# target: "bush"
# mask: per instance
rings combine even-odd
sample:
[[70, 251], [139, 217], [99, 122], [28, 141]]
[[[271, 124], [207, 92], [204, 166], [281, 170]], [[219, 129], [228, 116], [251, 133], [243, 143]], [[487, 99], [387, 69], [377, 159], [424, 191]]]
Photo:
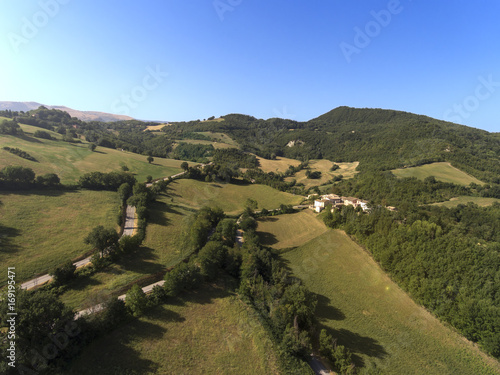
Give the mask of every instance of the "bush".
[[76, 267], [72, 262], [73, 261], [68, 261], [63, 265], [54, 269], [50, 274], [54, 279], [55, 284], [59, 285], [63, 285], [67, 283], [73, 278], [75, 277], [75, 273]]
[[164, 288], [168, 296], [176, 296], [183, 290], [189, 290], [193, 288], [201, 282], [201, 276], [200, 271], [198, 267], [191, 263], [181, 263], [165, 275], [165, 281]]
[[28, 153], [18, 148], [12, 148], [5, 146], [7, 147], [3, 147], [3, 149], [13, 154], [28, 160], [36, 162], [38, 161]]
[[140, 237], [138, 236], [129, 236], [125, 235], [120, 238], [119, 243], [120, 250], [125, 253], [128, 253], [138, 249], [141, 243], [142, 242]]
[[256, 220], [252, 217], [249, 216], [241, 221], [240, 224], [241, 229], [242, 229], [245, 231], [253, 231], [257, 228], [258, 224]]
[[225, 247], [219, 242], [214, 241], [210, 241], [199, 251], [197, 259], [200, 266], [200, 273], [208, 280], [212, 280], [216, 278], [224, 264], [227, 255], [227, 251]]
[[147, 306], [147, 298], [141, 287], [135, 283], [126, 295], [125, 303], [126, 307], [130, 309], [132, 315], [136, 317], [142, 315]]
[[44, 139], [51, 140], [55, 139], [47, 132], [42, 130], [36, 130], [34, 134], [33, 135], [34, 137]]
[[48, 186], [52, 186], [59, 185], [60, 183], [60, 179], [57, 174], [53, 173], [49, 173], [39, 176], [37, 176], [35, 181], [37, 185]]

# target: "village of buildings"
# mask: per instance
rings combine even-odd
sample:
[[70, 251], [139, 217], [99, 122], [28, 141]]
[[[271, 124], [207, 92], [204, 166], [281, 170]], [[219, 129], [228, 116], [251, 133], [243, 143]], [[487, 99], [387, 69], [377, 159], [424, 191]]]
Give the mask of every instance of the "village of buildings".
[[[315, 199], [313, 204], [308, 207], [318, 213], [322, 212], [327, 206], [331, 206], [332, 211], [337, 208], [350, 205], [355, 208], [360, 207], [364, 211], [369, 211], [368, 202], [357, 198], [351, 197], [343, 197], [333, 194], [326, 194], [319, 197], [321, 199]], [[310, 199], [316, 195], [309, 195], [307, 199]]]

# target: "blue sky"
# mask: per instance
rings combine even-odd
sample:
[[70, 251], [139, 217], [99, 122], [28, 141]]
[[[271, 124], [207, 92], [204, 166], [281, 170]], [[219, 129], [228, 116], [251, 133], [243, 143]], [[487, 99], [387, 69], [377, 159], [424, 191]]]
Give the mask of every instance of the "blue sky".
[[338, 106], [389, 108], [422, 114], [492, 131], [500, 131], [500, 48], [498, 44], [500, 3], [495, 0], [472, 2], [463, 0], [436, 2], [418, 0], [382, 1], [214, 0], [109, 1], [46, 0], [27, 2], [3, 0], [0, 5], [0, 101], [35, 101], [51, 105], [65, 105], [72, 108], [127, 114], [138, 119], [175, 121], [207, 118], [232, 113], [245, 113], [259, 118], [284, 117], [302, 121], [316, 117]]

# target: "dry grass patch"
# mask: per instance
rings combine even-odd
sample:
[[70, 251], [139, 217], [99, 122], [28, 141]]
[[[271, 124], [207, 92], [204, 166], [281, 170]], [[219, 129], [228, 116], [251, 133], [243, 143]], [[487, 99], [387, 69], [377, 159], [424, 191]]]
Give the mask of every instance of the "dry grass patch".
[[466, 204], [471, 202], [479, 206], [484, 207], [489, 206], [496, 202], [496, 203], [500, 203], [500, 199], [492, 198], [477, 197], [467, 196], [461, 196], [452, 198], [448, 201], [436, 203], [432, 204], [447, 207], [449, 208], [458, 206], [460, 204]]
[[263, 171], [267, 173], [272, 172], [276, 172], [283, 173], [288, 169], [290, 165], [297, 166], [301, 163], [299, 160], [291, 159], [282, 157], [278, 157], [274, 160], [270, 160], [266, 159], [256, 156], [260, 163], [260, 167]]

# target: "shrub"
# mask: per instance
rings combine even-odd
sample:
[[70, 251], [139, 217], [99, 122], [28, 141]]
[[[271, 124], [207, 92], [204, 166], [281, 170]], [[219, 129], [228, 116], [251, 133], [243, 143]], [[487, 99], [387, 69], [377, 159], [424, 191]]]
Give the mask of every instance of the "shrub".
[[44, 139], [51, 140], [55, 139], [47, 132], [42, 130], [36, 130], [34, 134], [33, 135], [34, 137]]
[[126, 295], [125, 304], [130, 310], [133, 316], [139, 316], [143, 313], [147, 306], [147, 298], [141, 287], [135, 283]]
[[67, 283], [73, 278], [75, 277], [75, 273], [76, 267], [70, 260], [63, 265], [54, 269], [50, 274], [54, 278], [54, 282], [58, 285], [63, 285]]

